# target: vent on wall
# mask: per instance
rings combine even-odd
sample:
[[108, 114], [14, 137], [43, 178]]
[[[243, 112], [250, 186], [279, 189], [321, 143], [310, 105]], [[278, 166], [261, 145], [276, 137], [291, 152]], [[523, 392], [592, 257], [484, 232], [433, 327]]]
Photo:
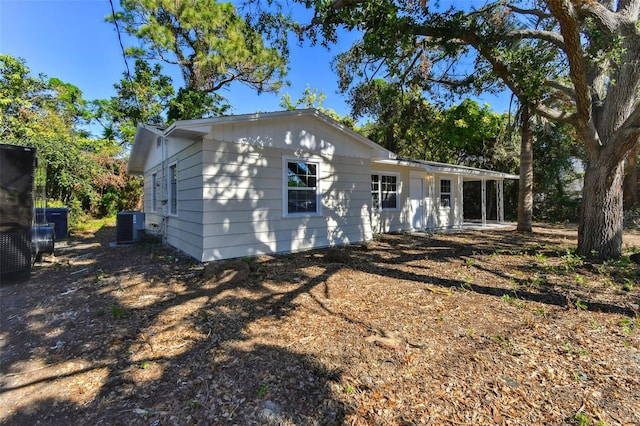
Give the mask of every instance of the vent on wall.
[[116, 231], [116, 237], [117, 243], [129, 243], [139, 241], [145, 228], [145, 217], [143, 212], [124, 211], [117, 214]]

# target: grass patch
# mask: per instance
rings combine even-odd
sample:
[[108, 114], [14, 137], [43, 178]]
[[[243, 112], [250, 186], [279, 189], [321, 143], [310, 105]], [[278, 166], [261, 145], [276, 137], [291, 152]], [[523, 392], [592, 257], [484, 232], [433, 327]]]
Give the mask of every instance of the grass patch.
[[116, 227], [116, 216], [112, 216], [101, 218], [92, 218], [87, 216], [77, 220], [75, 224], [73, 225], [72, 230], [77, 232], [86, 233], [94, 233], [98, 231], [104, 227]]

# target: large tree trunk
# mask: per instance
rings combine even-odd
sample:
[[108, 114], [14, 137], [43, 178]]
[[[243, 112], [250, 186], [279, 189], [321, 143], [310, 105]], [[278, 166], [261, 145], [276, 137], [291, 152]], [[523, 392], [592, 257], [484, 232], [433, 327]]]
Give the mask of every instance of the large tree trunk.
[[604, 259], [620, 257], [622, 253], [623, 217], [623, 195], [624, 159], [616, 165], [611, 166], [612, 159], [602, 153], [599, 155], [591, 155], [587, 167], [584, 177], [583, 197], [580, 212], [580, 222], [578, 232], [578, 244], [577, 251], [579, 255]]
[[532, 232], [533, 200], [533, 131], [531, 127], [529, 106], [522, 104], [521, 111], [521, 142], [520, 165], [519, 193], [518, 198], [518, 219], [517, 230], [521, 232]]
[[624, 184], [624, 206], [628, 209], [632, 208], [638, 205], [639, 201], [638, 181], [637, 158], [637, 145], [636, 143], [628, 155], [626, 162]]

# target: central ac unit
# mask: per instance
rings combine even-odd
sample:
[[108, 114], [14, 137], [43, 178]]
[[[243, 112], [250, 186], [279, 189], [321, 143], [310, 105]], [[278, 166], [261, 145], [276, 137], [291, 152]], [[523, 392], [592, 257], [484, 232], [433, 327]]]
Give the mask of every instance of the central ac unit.
[[117, 243], [129, 243], [139, 241], [145, 228], [145, 214], [142, 212], [124, 211], [117, 214], [116, 233], [116, 239]]

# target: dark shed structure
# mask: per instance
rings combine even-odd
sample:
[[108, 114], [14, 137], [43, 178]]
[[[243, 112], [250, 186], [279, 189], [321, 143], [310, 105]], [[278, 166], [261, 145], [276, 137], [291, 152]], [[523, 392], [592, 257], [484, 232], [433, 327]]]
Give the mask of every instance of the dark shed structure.
[[16, 275], [28, 276], [31, 270], [32, 236], [32, 227], [34, 207], [34, 176], [36, 164], [36, 148], [30, 147], [0, 144], [0, 275], [4, 278]]

